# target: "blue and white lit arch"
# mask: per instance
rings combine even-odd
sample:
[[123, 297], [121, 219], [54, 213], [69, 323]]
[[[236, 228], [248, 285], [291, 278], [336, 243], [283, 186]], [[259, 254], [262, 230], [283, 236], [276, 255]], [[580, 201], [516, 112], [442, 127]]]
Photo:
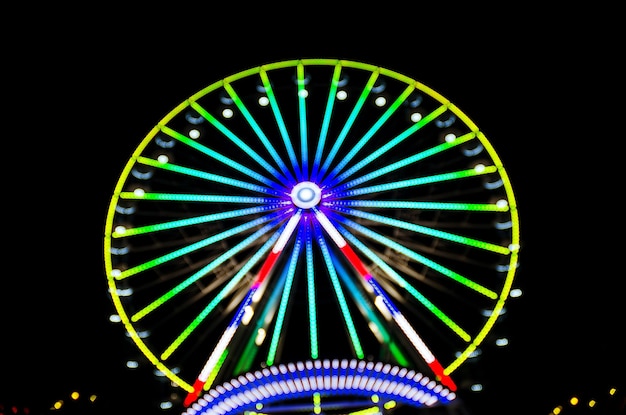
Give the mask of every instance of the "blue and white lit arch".
[[325, 400], [331, 399], [342, 403], [342, 407], [349, 407], [358, 397], [363, 399], [362, 406], [383, 407], [400, 403], [417, 408], [448, 404], [456, 398], [456, 394], [435, 381], [418, 372], [387, 364], [353, 360], [319, 360], [276, 365], [251, 373], [244, 374], [207, 392], [184, 412], [185, 415], [220, 415], [249, 412], [263, 412], [270, 404], [272, 413], [300, 412], [306, 410], [315, 412], [315, 396], [323, 396]]

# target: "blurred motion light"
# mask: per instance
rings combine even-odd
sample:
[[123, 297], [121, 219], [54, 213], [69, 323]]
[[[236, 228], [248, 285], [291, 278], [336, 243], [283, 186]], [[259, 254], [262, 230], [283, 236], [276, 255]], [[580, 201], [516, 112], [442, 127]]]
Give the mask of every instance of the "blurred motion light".
[[474, 392], [479, 392], [483, 390], [483, 385], [479, 383], [475, 383], [470, 386], [470, 390]]
[[500, 347], [506, 346], [510, 343], [509, 342], [507, 338], [498, 338], [500, 339], [496, 339], [495, 344]]

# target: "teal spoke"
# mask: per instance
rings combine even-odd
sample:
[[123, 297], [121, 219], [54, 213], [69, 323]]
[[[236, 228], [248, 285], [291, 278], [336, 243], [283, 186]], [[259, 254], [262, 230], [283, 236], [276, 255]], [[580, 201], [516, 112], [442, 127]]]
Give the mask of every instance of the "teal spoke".
[[201, 115], [233, 143], [257, 163], [264, 168], [276, 178], [280, 180], [284, 180], [279, 171], [278, 171], [267, 162], [257, 153], [212, 115], [205, 109], [196, 102], [190, 100], [190, 105]]
[[242, 218], [246, 216], [250, 216], [280, 208], [278, 203], [273, 205], [263, 205], [255, 207], [228, 211], [205, 215], [184, 219], [165, 222], [149, 225], [133, 228], [118, 228], [110, 235], [115, 238], [127, 237], [166, 230], [202, 224], [205, 223], [220, 221], [233, 218]]
[[279, 167], [284, 175], [293, 180], [293, 178], [286, 165], [266, 135], [238, 96], [233, 88], [229, 83], [225, 83], [224, 87], [233, 101], [255, 133], [271, 156], [274, 161]]
[[306, 106], [306, 101], [307, 93], [305, 81], [304, 65], [300, 62], [297, 66], [297, 76], [298, 98], [299, 123], [300, 131], [300, 138], [302, 170], [300, 178], [308, 178], [308, 170], [309, 166], [308, 153], [307, 119]]
[[318, 359], [319, 354], [316, 301], [315, 280], [315, 271], [313, 255], [312, 240], [311, 230], [309, 224], [305, 222], [306, 224], [305, 234], [306, 270], [307, 292], [308, 303], [310, 340], [310, 354], [312, 359]]
[[426, 266], [451, 279], [491, 299], [497, 299], [497, 294], [491, 290], [473, 281], [466, 277], [443, 266], [408, 248], [401, 244], [371, 230], [357, 223], [339, 215], [332, 215], [335, 219], [359, 232], [364, 235], [374, 240], [413, 260]]
[[414, 85], [409, 85], [397, 99], [392, 104], [356, 144], [333, 170], [329, 175], [327, 179], [331, 180], [351, 161], [358, 152], [397, 110], [405, 101], [414, 89]]
[[286, 270], [286, 279], [282, 292], [275, 324], [266, 361], [267, 365], [271, 366], [275, 360], [279, 342], [282, 332], [283, 326], [285, 322], [287, 312], [287, 308], [295, 275], [296, 267], [301, 250], [303, 237], [301, 228], [300, 227], [290, 258], [289, 264]]
[[341, 146], [360, 111], [373, 87], [379, 75], [379, 71], [373, 71], [368, 81], [360, 95], [358, 100], [343, 127], [328, 155], [325, 160], [320, 172], [321, 177], [325, 175]]
[[434, 229], [400, 220], [354, 209], [339, 208], [337, 211], [379, 223], [425, 235], [432, 236], [441, 239], [493, 252], [504, 255], [510, 255], [510, 249], [499, 245], [474, 239], [451, 233]]
[[342, 182], [353, 174], [381, 156], [393, 148], [427, 124], [434, 120], [448, 109], [448, 105], [442, 105], [400, 134], [372, 153], [337, 177], [338, 182]]
[[[279, 236], [281, 232], [275, 232], [250, 258], [219, 292], [209, 303], [177, 337], [163, 353], [161, 357], [164, 360], [170, 357], [173, 352], [187, 339], [210, 314], [215, 308], [220, 303], [224, 300], [261, 259], [268, 252]], [[199, 272], [205, 274], [211, 270], [204, 269]]]
[[342, 282], [347, 288], [347, 292], [354, 300], [355, 305], [359, 310], [365, 319], [369, 322], [368, 326], [370, 330], [374, 335], [380, 344], [384, 344], [389, 350], [400, 365], [408, 365], [409, 359], [400, 349], [395, 343], [386, 327], [386, 323], [382, 315], [372, 308], [372, 303], [359, 288], [341, 260], [331, 252], [333, 263]]
[[401, 168], [407, 167], [412, 164], [457, 146], [466, 142], [476, 137], [475, 133], [471, 132], [455, 139], [455, 140], [449, 142], [447, 141], [427, 150], [421, 152], [405, 158], [401, 160], [375, 170], [358, 178], [352, 180], [340, 186], [336, 186], [336, 192], [353, 187], [373, 179], [390, 173]]
[[481, 166], [477, 168], [440, 174], [388, 183], [362, 188], [344, 191], [337, 194], [331, 193], [334, 197], [346, 197], [387, 191], [397, 189], [406, 188], [446, 181], [455, 180], [486, 174], [494, 173], [498, 169], [494, 166]]
[[408, 201], [382, 200], [362, 200], [335, 200], [324, 202], [324, 206], [333, 207], [338, 206], [361, 207], [366, 207], [384, 209], [407, 209], [430, 210], [447, 210], [470, 211], [497, 212], [505, 212], [509, 210], [509, 204], [505, 201], [501, 201], [494, 203], [469, 203], [447, 202], [430, 202]]
[[190, 147], [218, 161], [236, 171], [242, 173], [267, 185], [273, 188], [277, 187], [276, 183], [253, 170], [237, 162], [230, 158], [225, 156], [220, 153], [201, 144], [197, 141], [190, 138], [166, 126], [161, 126], [161, 131]]
[[312, 175], [311, 176], [313, 181], [317, 181], [317, 178], [325, 145], [332, 114], [334, 104], [336, 100], [337, 89], [340, 81], [340, 76], [342, 67], [341, 64], [337, 64], [334, 68], [331, 82], [323, 119], [320, 134], [317, 145], [314, 162]]
[[[266, 71], [261, 70], [259, 75], [260, 75], [262, 82], [273, 112], [284, 144], [293, 168], [297, 176], [300, 171], [298, 164], [296, 155], [294, 150], [285, 124], [275, 95]], [[302, 179], [298, 176], [298, 180]]]
[[260, 229], [265, 229], [269, 226], [270, 228], [274, 226], [278, 216], [280, 220], [279, 213], [274, 214], [269, 214], [254, 220], [242, 224], [181, 248], [162, 256], [120, 272], [113, 276], [117, 280], [121, 280], [168, 262], [185, 255], [223, 240], [260, 225], [269, 221], [273, 222]]
[[208, 274], [224, 262], [262, 237], [277, 225], [279, 221], [274, 221], [267, 224], [219, 256], [201, 269], [167, 292], [136, 313], [132, 317], [132, 321], [138, 321], [159, 307], [194, 283]]
[[343, 291], [341, 287], [333, 261], [322, 231], [318, 223], [316, 223], [315, 231], [318, 244], [321, 250], [336, 298], [340, 308], [342, 316], [350, 338], [355, 355], [359, 358], [364, 358], [365, 355], [350, 312]]
[[406, 279], [401, 276], [379, 256], [370, 249], [362, 242], [351, 233], [339, 225], [338, 229], [347, 240], [349, 241], [384, 272], [388, 277], [394, 281], [427, 309], [434, 316], [448, 327], [461, 338], [468, 343], [471, 339], [471, 336], [447, 315], [429, 300], [417, 289], [409, 283]]
[[231, 178], [190, 168], [177, 165], [167, 162], [163, 162], [145, 157], [138, 157], [137, 161], [142, 164], [157, 168], [166, 170], [180, 174], [199, 178], [205, 180], [245, 189], [261, 193], [280, 195], [280, 193], [270, 188], [254, 184]]

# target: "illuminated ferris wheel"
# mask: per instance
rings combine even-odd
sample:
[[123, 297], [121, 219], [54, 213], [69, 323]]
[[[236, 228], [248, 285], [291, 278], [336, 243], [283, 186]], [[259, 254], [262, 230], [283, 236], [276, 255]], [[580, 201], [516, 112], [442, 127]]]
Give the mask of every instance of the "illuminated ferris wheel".
[[147, 359], [182, 392], [185, 414], [284, 413], [305, 412], [345, 414], [374, 409], [379, 413], [452, 404], [456, 397], [455, 371], [465, 363], [490, 332], [510, 295], [519, 253], [519, 221], [511, 183], [495, 149], [475, 124], [450, 101], [425, 85], [397, 72], [365, 63], [332, 59], [302, 59], [265, 64], [231, 75], [204, 88], [174, 108], [142, 140], [126, 164], [117, 183], [106, 217], [104, 256], [110, 295], [128, 334]]

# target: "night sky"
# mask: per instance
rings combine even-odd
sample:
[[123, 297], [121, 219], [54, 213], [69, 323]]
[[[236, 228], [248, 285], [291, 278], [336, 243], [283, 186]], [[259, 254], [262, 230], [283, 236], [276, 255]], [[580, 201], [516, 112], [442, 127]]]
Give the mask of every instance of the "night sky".
[[[103, 261], [103, 237], [106, 209], [119, 174], [137, 144], [166, 113], [192, 94], [223, 77], [263, 63], [309, 57], [339, 58], [377, 64], [416, 79], [450, 99], [482, 129], [497, 150], [511, 179], [520, 214], [522, 250], [516, 284], [525, 294], [511, 303], [505, 323], [511, 346], [485, 361], [486, 388], [481, 394], [464, 397], [470, 414], [545, 415], [576, 393], [601, 397], [609, 386], [625, 386], [623, 274], [623, 212], [619, 205], [622, 182], [623, 103], [616, 96], [618, 78], [613, 46], [616, 29], [607, 21], [610, 14], [569, 11], [567, 15], [537, 15], [530, 9], [488, 18], [476, 11], [420, 14], [419, 6], [370, 11], [367, 19], [356, 19], [347, 10], [328, 15], [295, 12], [291, 19], [236, 9], [229, 14], [182, 12], [175, 18], [165, 9], [157, 17], [131, 16], [123, 12], [89, 12], [91, 19], [77, 21], [64, 17], [39, 27], [37, 43], [15, 40], [8, 82], [17, 96], [6, 104], [11, 106], [4, 133], [5, 153], [4, 204], [6, 231], [0, 326], [0, 404], [45, 408], [74, 389], [100, 394], [104, 412], [152, 414], [156, 396], [164, 396], [168, 389], [144, 371], [130, 372], [123, 367], [126, 358], [139, 355], [120, 328], [107, 320], [114, 309], [108, 297]], [[592, 19], [600, 26], [592, 35], [586, 30]]]

